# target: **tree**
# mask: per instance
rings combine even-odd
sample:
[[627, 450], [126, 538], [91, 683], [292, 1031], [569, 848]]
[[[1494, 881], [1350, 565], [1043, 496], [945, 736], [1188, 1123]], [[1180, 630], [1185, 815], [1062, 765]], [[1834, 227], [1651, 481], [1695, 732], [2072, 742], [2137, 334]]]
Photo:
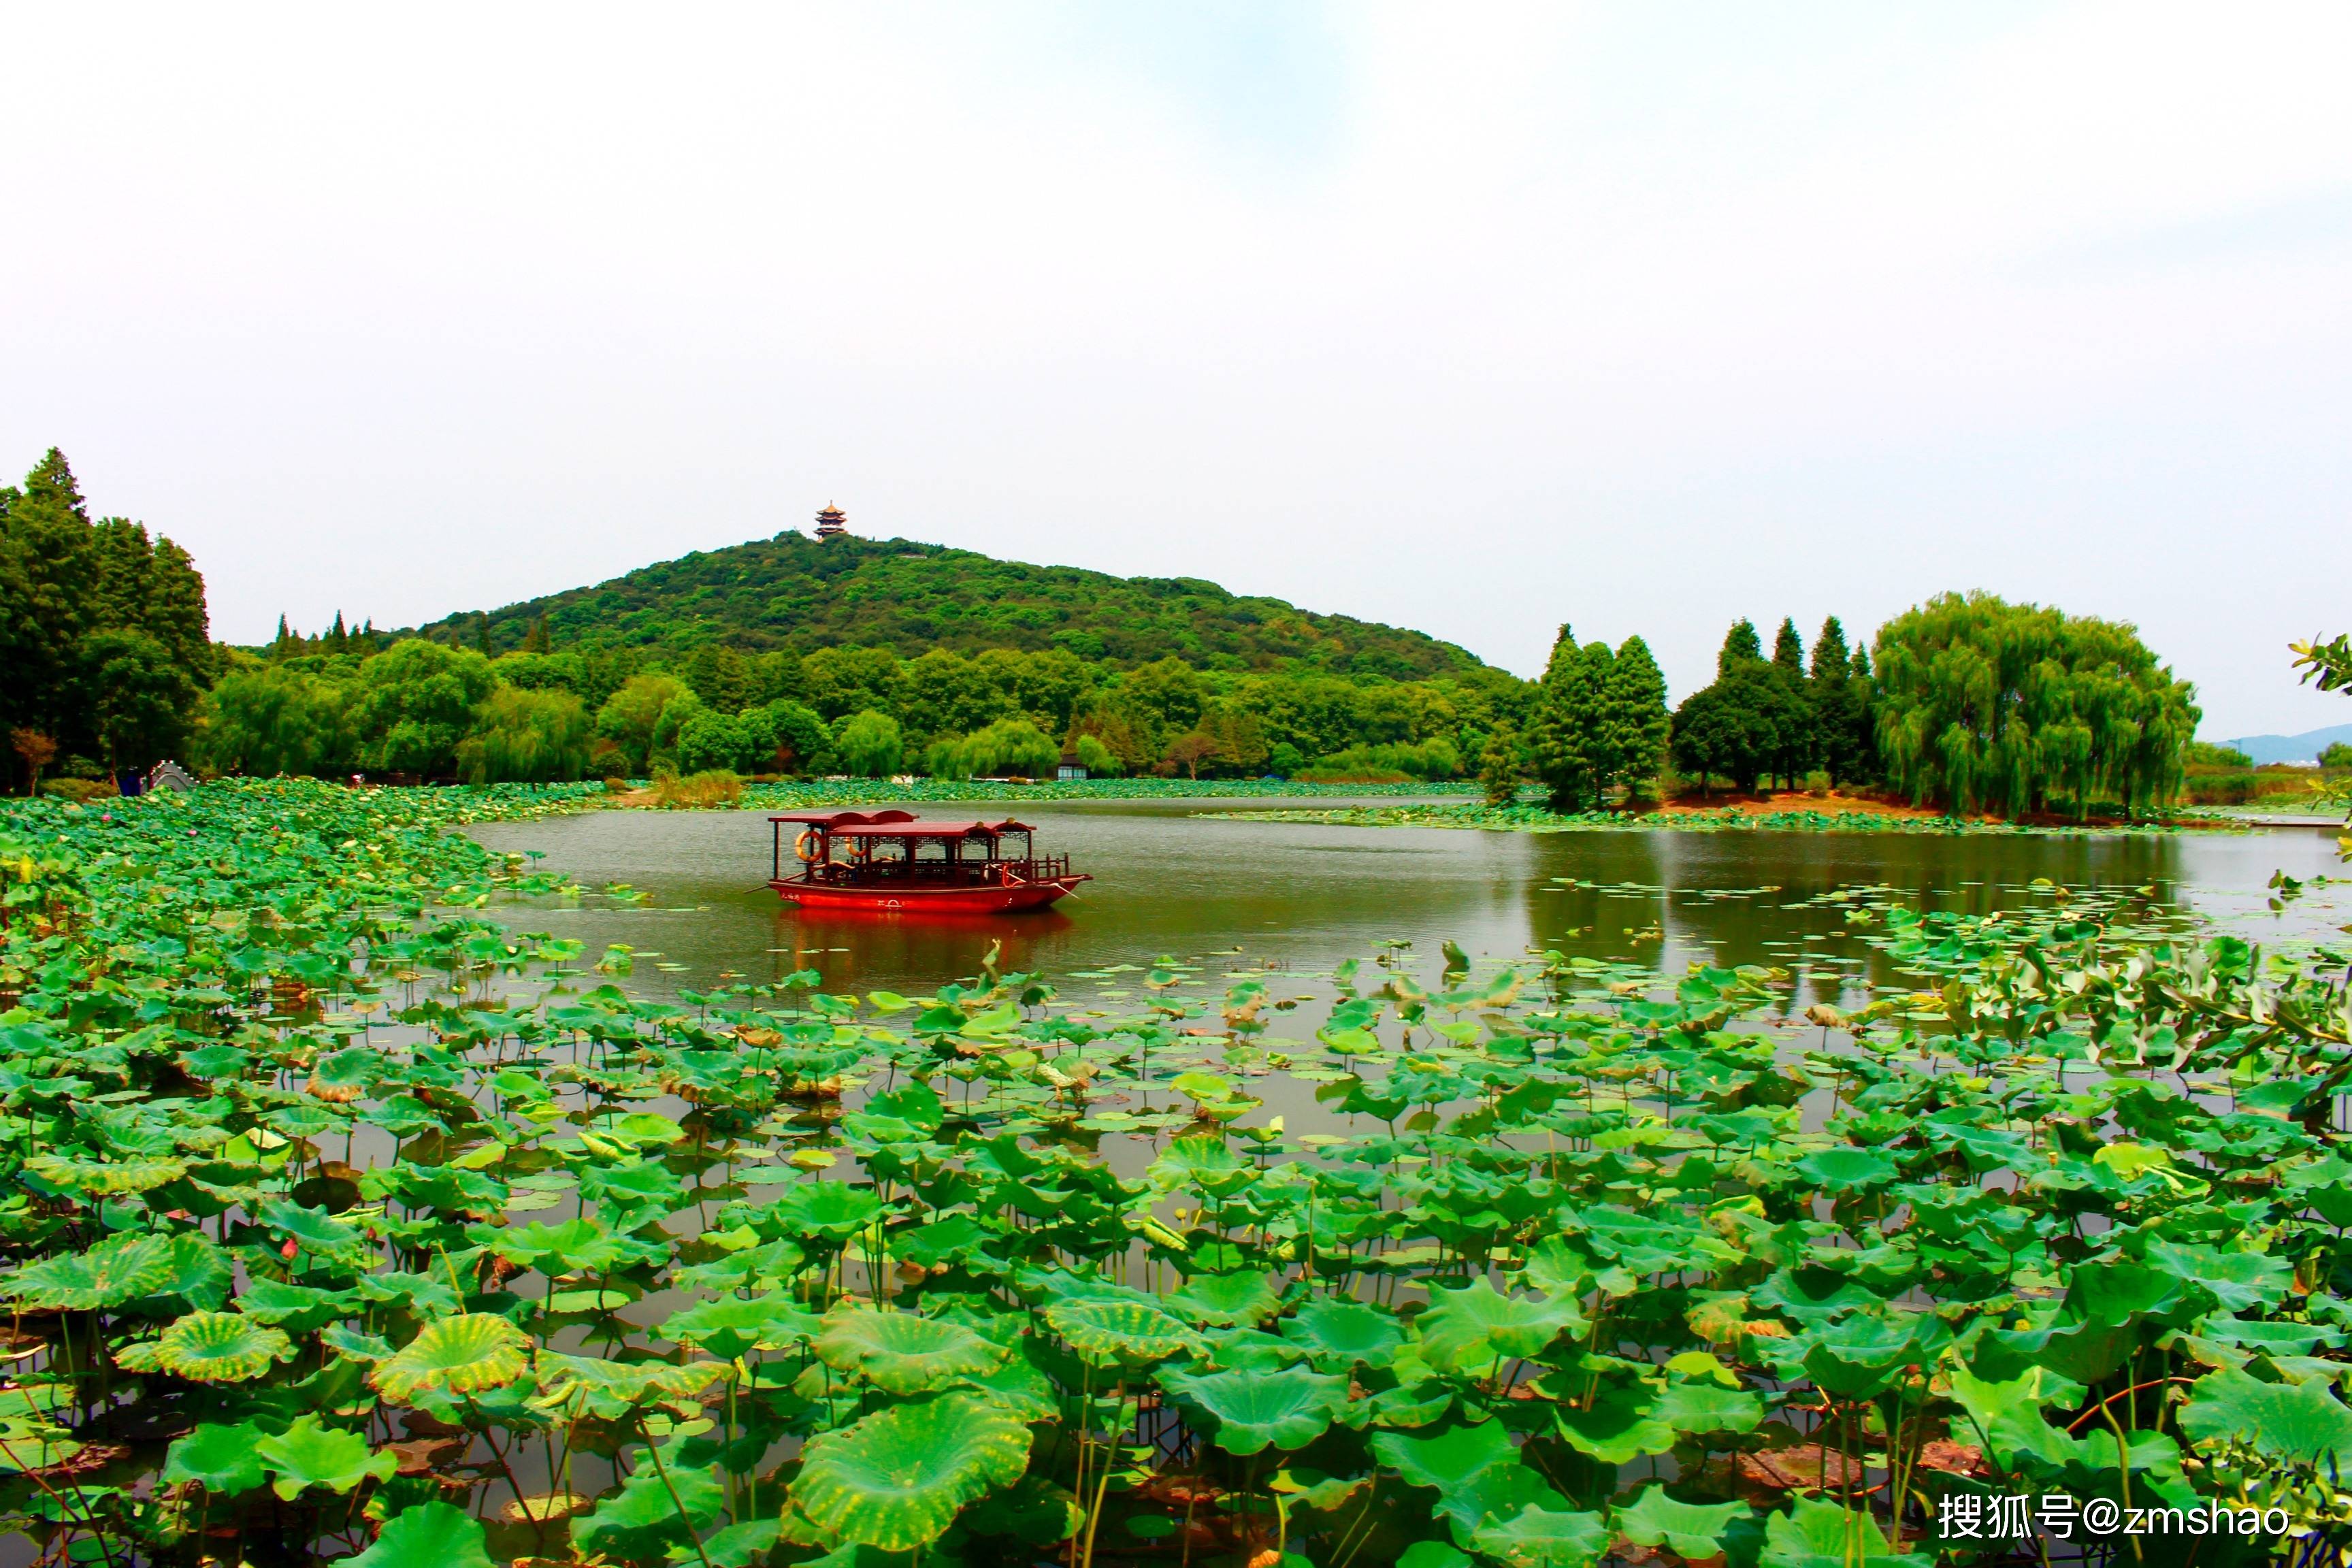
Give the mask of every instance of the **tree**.
[[1220, 756], [1215, 736], [1197, 729], [1182, 733], [1171, 742], [1164, 760], [1171, 768], [1183, 768], [1191, 778], [1198, 779], [1201, 765]]
[[808, 772], [831, 743], [832, 736], [824, 721], [812, 709], [797, 701], [780, 700], [770, 703], [765, 710], [775, 739], [771, 759], [785, 771]]
[[1864, 781], [1874, 776], [1874, 746], [1871, 732], [1870, 681], [1866, 663], [1858, 672], [1838, 617], [1827, 617], [1812, 647], [1807, 690], [1811, 713], [1815, 758], [1832, 785]]
[[340, 771], [352, 758], [347, 713], [351, 694], [345, 687], [307, 672], [273, 663], [226, 674], [205, 700], [195, 745], [196, 759], [212, 772], [262, 776]]
[[1579, 647], [1569, 626], [1563, 624], [1557, 637], [1537, 701], [1536, 718], [1528, 736], [1535, 773], [1549, 790], [1552, 809], [1567, 813], [1597, 806], [1608, 781], [1615, 775], [1618, 763], [1608, 721], [1607, 695], [1614, 658], [1605, 642]]
[[[544, 655], [552, 653], [552, 645], [546, 614], [541, 614], [531, 622], [522, 646], [522, 652]], [[340, 626], [340, 615], [337, 621]]]
[[594, 732], [614, 742], [620, 749], [632, 773], [643, 773], [649, 765], [656, 728], [671, 702], [688, 692], [683, 682], [663, 674], [642, 674], [630, 677], [600, 707], [594, 719]]
[[1085, 768], [1090, 777], [1117, 777], [1124, 772], [1123, 763], [1100, 739], [1091, 734], [1082, 734], [1076, 737], [1072, 748], [1079, 765]]
[[1631, 635], [1618, 647], [1603, 683], [1602, 719], [1605, 742], [1601, 749], [1610, 761], [1610, 783], [1622, 784], [1631, 792], [1654, 780], [1665, 760], [1672, 727], [1665, 680], [1642, 637]]
[[1480, 784], [1485, 800], [1491, 806], [1501, 807], [1514, 805], [1525, 770], [1516, 733], [1499, 727], [1489, 734], [1481, 753]]
[[1744, 663], [1760, 662], [1763, 657], [1760, 639], [1754, 624], [1744, 617], [1734, 623], [1727, 635], [1718, 655], [1718, 676], [1727, 675]]
[[899, 770], [905, 752], [904, 734], [897, 720], [871, 709], [857, 712], [836, 729], [833, 748], [845, 771], [856, 776], [875, 777], [892, 775]]
[[1710, 775], [1723, 775], [1738, 790], [1752, 793], [1780, 743], [1767, 696], [1771, 682], [1760, 659], [1735, 668], [1714, 683], [1686, 698], [1673, 718], [1671, 745], [1677, 772], [1697, 779], [1705, 795]]
[[2100, 799], [2137, 812], [2171, 798], [2183, 776], [2183, 756], [2200, 719], [2192, 687], [2161, 665], [2130, 626], [1979, 594], [1940, 595], [1889, 622], [1877, 635], [1877, 737], [1881, 763], [1894, 785], [1957, 813], [1987, 808], [2020, 815], [2064, 800], [2080, 818]]
[[11, 747], [26, 764], [28, 774], [28, 795], [37, 795], [42, 769], [54, 760], [58, 750], [56, 742], [49, 736], [30, 729], [17, 728], [10, 731]]
[[[2352, 745], [2342, 742], [2331, 743], [2321, 751], [2318, 759], [2319, 765], [2324, 769], [2330, 770], [2352, 769]], [[2241, 752], [2234, 754], [2245, 761], [2237, 765], [2251, 765], [2251, 760]]]
[[78, 646], [83, 667], [79, 686], [88, 714], [111, 773], [144, 769], [184, 749], [199, 690], [160, 642], [140, 631], [114, 629], [89, 634]]
[[581, 778], [587, 768], [593, 731], [585, 706], [575, 693], [557, 689], [531, 690], [500, 685], [485, 700], [472, 731], [456, 745], [456, 758], [461, 774], [468, 783], [516, 782], [541, 783]]
[[352, 716], [360, 762], [363, 767], [433, 778], [455, 775], [457, 747], [472, 726], [476, 709], [488, 698], [496, 683], [489, 660], [478, 653], [411, 637], [364, 664]]
[[1806, 671], [1804, 646], [1792, 617], [1785, 618], [1776, 636], [1771, 663], [1790, 679], [1801, 682], [1805, 679]]

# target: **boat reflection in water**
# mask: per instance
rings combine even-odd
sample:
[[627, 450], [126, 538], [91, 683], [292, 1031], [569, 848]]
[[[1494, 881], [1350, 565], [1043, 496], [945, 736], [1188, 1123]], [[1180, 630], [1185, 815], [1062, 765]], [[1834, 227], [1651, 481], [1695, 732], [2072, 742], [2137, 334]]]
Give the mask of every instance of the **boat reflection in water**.
[[[1008, 818], [1002, 821], [923, 821], [902, 810], [785, 814], [771, 816], [773, 837], [771, 886], [785, 900], [811, 911], [879, 911], [949, 915], [986, 915], [1043, 909], [1070, 893], [1089, 876], [1071, 871], [1067, 857], [1038, 857], [1031, 826]], [[783, 841], [786, 825], [799, 826], [790, 847]]]

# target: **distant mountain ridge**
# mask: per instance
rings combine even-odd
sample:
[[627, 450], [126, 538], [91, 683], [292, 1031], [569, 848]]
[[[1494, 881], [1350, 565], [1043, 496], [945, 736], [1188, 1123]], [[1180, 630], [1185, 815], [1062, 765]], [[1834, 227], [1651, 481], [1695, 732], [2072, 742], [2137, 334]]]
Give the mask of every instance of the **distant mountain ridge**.
[[2328, 745], [2340, 742], [2352, 743], [2352, 722], [2290, 736], [2269, 734], [2234, 739], [2221, 743], [2245, 752], [2256, 765], [2317, 761], [2321, 752]]
[[1085, 658], [1145, 662], [1173, 655], [1202, 667], [1257, 669], [1305, 667], [1408, 679], [1486, 669], [1475, 655], [1418, 631], [1305, 610], [1276, 597], [1234, 595], [1216, 584], [1192, 578], [1123, 578], [1079, 568], [1027, 564], [929, 543], [845, 536], [822, 541], [791, 531], [646, 566], [610, 581], [483, 611], [457, 613], [404, 634], [471, 645], [481, 636], [484, 616], [494, 651], [517, 649], [542, 616], [555, 645], [695, 647], [709, 644], [802, 652], [847, 644], [885, 647], [908, 658], [938, 646], [968, 654], [992, 647], [1038, 650], [1060, 646]]

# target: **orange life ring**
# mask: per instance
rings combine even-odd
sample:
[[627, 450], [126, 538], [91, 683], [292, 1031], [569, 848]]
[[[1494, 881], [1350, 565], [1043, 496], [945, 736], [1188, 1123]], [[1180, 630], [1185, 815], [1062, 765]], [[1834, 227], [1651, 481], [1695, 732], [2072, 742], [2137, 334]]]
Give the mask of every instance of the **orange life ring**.
[[823, 836], [812, 828], [803, 831], [795, 839], [794, 853], [797, 859], [804, 864], [814, 864], [821, 858], [823, 852]]

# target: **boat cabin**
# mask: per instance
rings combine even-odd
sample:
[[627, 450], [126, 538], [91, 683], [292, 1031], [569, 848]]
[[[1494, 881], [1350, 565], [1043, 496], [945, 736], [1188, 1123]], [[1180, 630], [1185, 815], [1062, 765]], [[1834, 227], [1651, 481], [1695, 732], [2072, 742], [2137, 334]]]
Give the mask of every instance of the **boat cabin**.
[[[1014, 820], [925, 821], [898, 809], [870, 812], [794, 813], [772, 816], [772, 884], [782, 889], [814, 885], [847, 888], [939, 889], [1049, 883], [1072, 879], [1067, 858], [1036, 855], [1032, 826]], [[787, 825], [798, 826], [790, 845], [784, 840]]]

